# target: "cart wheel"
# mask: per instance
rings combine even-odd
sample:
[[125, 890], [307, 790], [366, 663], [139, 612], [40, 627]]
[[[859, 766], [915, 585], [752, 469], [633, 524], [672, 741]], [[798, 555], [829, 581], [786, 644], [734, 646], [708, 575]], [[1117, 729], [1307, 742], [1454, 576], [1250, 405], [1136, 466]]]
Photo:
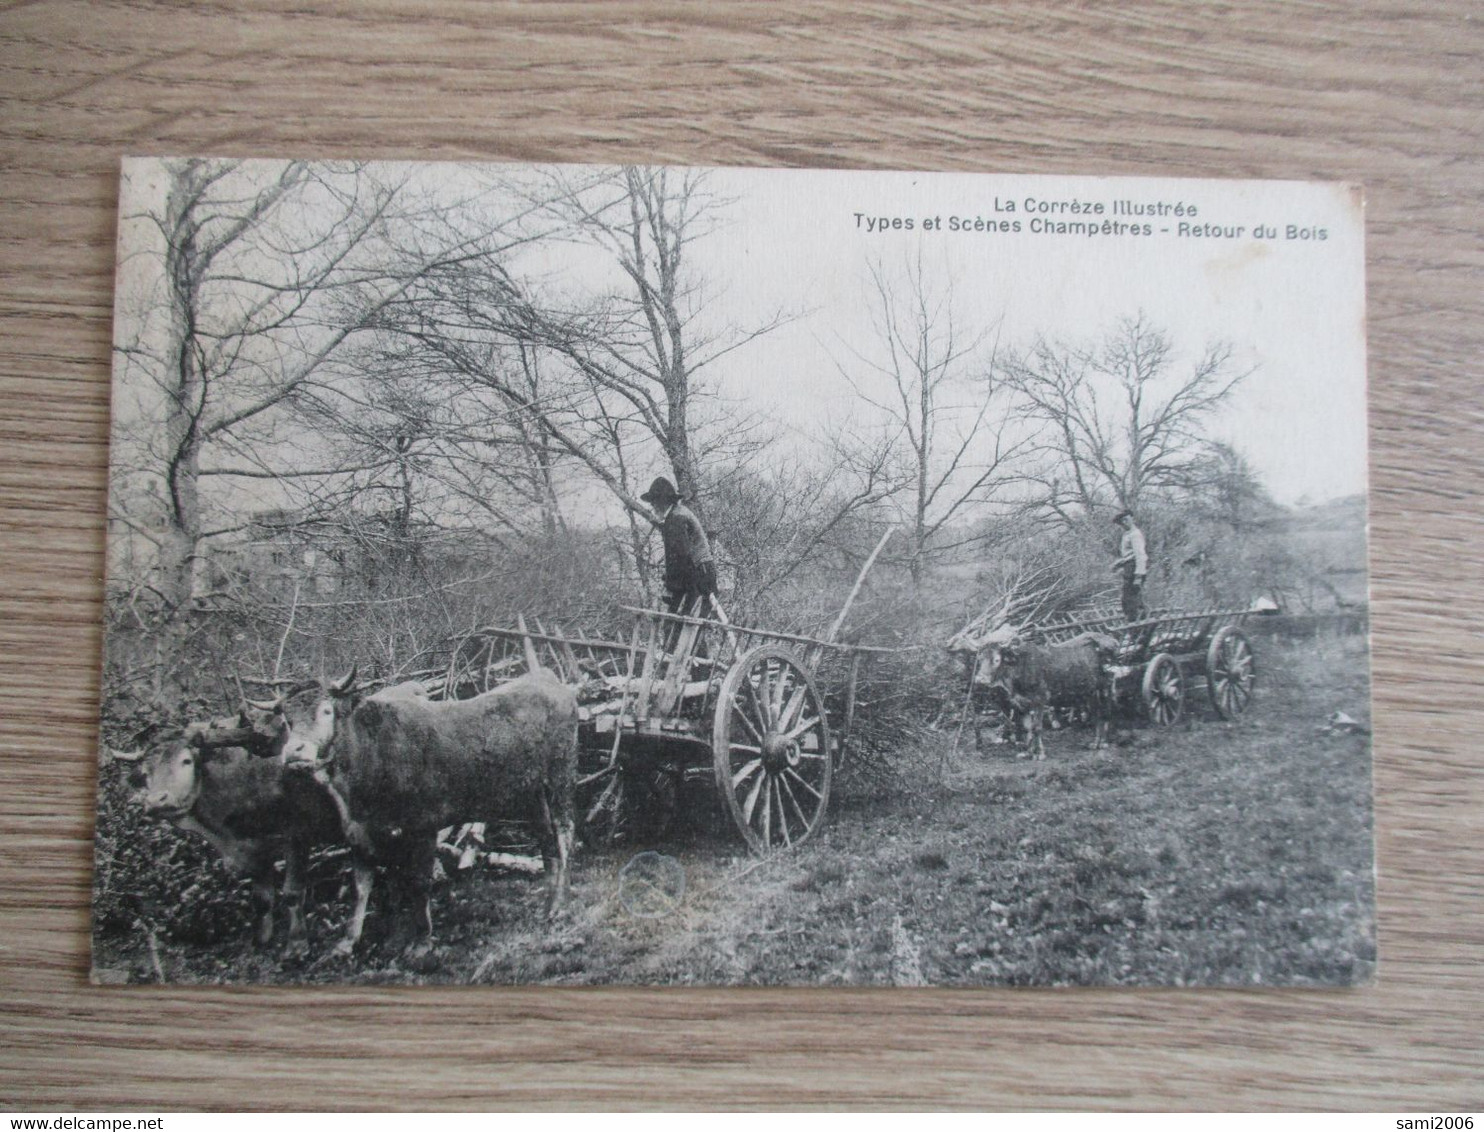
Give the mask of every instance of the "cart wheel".
[[579, 832], [585, 844], [600, 851], [618, 844], [631, 845], [664, 840], [674, 825], [679, 789], [678, 777], [671, 770], [661, 767], [602, 767], [600, 761], [598, 768], [580, 778], [577, 792]]
[[765, 853], [776, 847], [799, 844], [819, 828], [826, 814], [832, 775], [828, 725], [823, 701], [811, 676], [791, 650], [770, 644], [744, 654], [728, 671], [718, 694], [713, 735], [713, 754], [717, 785], [732, 819], [754, 852]]
[[1151, 659], [1145, 670], [1142, 683], [1142, 696], [1148, 718], [1158, 726], [1167, 727], [1178, 721], [1183, 713], [1184, 699], [1184, 682], [1179, 663], [1168, 653], [1160, 653]]
[[578, 834], [590, 849], [606, 849], [616, 841], [624, 809], [625, 777], [618, 765], [599, 769], [581, 777], [576, 792], [578, 827]]
[[1244, 713], [1251, 700], [1256, 676], [1255, 655], [1247, 638], [1235, 626], [1226, 626], [1215, 635], [1208, 648], [1206, 660], [1207, 688], [1213, 708], [1222, 719], [1231, 720]]

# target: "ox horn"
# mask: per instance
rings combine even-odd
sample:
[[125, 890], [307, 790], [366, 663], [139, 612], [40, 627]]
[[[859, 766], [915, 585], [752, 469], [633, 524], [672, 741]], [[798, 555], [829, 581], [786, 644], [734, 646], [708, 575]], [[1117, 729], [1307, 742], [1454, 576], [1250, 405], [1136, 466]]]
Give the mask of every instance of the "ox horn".
[[284, 697], [280, 696], [270, 701], [263, 701], [248, 699], [244, 697], [244, 701], [248, 706], [260, 711], [275, 714], [282, 710], [284, 702]]
[[358, 670], [358, 664], [354, 662], [349, 671], [339, 680], [332, 683], [329, 688], [330, 692], [335, 695], [345, 695], [349, 693], [355, 684]]
[[130, 752], [119, 751], [110, 747], [107, 749], [111, 760], [121, 762], [132, 763], [141, 761], [144, 757], [146, 752], [143, 748]]

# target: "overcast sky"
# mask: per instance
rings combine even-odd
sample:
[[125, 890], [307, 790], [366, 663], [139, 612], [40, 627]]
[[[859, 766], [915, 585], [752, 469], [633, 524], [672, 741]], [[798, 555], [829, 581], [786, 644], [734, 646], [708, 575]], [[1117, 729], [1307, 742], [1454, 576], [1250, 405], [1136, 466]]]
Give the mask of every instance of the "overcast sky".
[[[837, 366], [875, 341], [869, 315], [869, 265], [876, 260], [894, 272], [919, 255], [933, 279], [951, 280], [963, 330], [995, 332], [1003, 347], [1023, 348], [1039, 334], [1073, 344], [1093, 343], [1124, 318], [1142, 313], [1173, 338], [1183, 369], [1213, 340], [1232, 344], [1235, 367], [1253, 370], [1212, 429], [1247, 454], [1280, 502], [1318, 501], [1365, 491], [1364, 253], [1359, 195], [1345, 186], [1271, 182], [1077, 178], [789, 170], [714, 170], [707, 189], [723, 200], [716, 229], [691, 246], [691, 266], [706, 287], [706, 316], [744, 328], [765, 323], [782, 310], [791, 321], [720, 360], [709, 377], [730, 398], [752, 402], [798, 436], [817, 431], [825, 420], [868, 414]], [[612, 262], [569, 245], [528, 251], [528, 265], [554, 283], [591, 269], [612, 272]], [[1101, 224], [1105, 221], [1153, 225], [1151, 236], [1037, 233], [1034, 222]], [[421, 177], [456, 192], [470, 181], [456, 166], [428, 166]], [[1186, 215], [1115, 215], [1115, 200], [1184, 209]], [[953, 218], [1020, 225], [1020, 232], [952, 231]], [[139, 162], [132, 191], [144, 199], [163, 193], [163, 178], [137, 176], [151, 162]], [[1216, 227], [1228, 235], [1181, 235], [1180, 224]], [[883, 218], [905, 226], [873, 233], [866, 224]], [[1069, 203], [1101, 205], [1102, 212], [1068, 211]], [[1276, 239], [1254, 238], [1259, 223], [1274, 229]]]
[[[728, 170], [715, 172], [711, 187], [732, 199], [729, 224], [696, 246], [697, 264], [709, 279], [725, 280], [725, 303], [742, 324], [780, 308], [805, 314], [719, 364], [718, 383], [730, 393], [760, 397], [800, 423], [841, 411], [854, 395], [834, 362], [850, 358], [845, 343], [869, 342], [867, 264], [879, 257], [889, 268], [921, 253], [927, 267], [952, 275], [960, 314], [998, 333], [1003, 346], [1027, 346], [1037, 334], [1087, 343], [1139, 311], [1171, 335], [1186, 364], [1213, 339], [1232, 343], [1237, 365], [1252, 372], [1212, 430], [1248, 454], [1279, 501], [1321, 500], [1365, 491], [1366, 463], [1363, 237], [1358, 195], [1345, 186], [1271, 182], [1022, 177], [949, 174]], [[1034, 219], [1093, 223], [1110, 219], [1153, 224], [1153, 236], [1037, 234], [1029, 229]], [[1113, 201], [1195, 205], [1196, 218], [1112, 216]], [[950, 232], [949, 217], [1021, 222], [1020, 233]], [[1026, 212], [1027, 197], [1033, 202], [1102, 202], [1103, 214]], [[855, 214], [914, 219], [914, 229], [869, 233]], [[1180, 235], [1180, 223], [1243, 230], [1236, 237]], [[1325, 239], [1289, 237], [1290, 228], [1325, 231]], [[1259, 223], [1277, 230], [1275, 239], [1253, 237]], [[941, 230], [922, 230], [927, 217], [941, 218]]]

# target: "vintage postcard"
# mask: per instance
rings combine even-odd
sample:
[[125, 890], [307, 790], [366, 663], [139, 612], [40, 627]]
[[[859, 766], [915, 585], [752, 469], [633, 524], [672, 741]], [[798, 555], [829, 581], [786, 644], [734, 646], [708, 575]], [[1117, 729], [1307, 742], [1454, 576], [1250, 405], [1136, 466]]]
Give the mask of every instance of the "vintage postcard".
[[94, 981], [858, 985], [1348, 985], [1375, 977], [1369, 687], [1363, 201], [1358, 187], [1332, 184], [740, 169], [247, 161], [128, 159], [121, 170], [108, 565], [93, 925]]

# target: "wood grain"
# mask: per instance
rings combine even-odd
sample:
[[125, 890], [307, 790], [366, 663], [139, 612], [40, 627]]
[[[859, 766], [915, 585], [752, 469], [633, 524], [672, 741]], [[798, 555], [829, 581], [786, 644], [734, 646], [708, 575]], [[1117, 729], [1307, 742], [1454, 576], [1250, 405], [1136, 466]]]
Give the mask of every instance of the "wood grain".
[[[233, 4], [57, 3], [6, 5], [0, 22], [0, 751], [0, 1105], [38, 1108], [636, 1106], [814, 1106], [1378, 1108], [1443, 1111], [1484, 1104], [1484, 871], [1481, 866], [1484, 560], [1484, 406], [1480, 215], [1484, 34], [1468, 5], [1421, 3], [1006, 5], [895, 4], [482, 4], [450, 3]], [[121, 154], [198, 154], [618, 161], [1355, 180], [1368, 186], [1376, 756], [1381, 972], [1377, 986], [1343, 993], [1258, 992], [95, 989], [86, 985], [115, 196]]]

